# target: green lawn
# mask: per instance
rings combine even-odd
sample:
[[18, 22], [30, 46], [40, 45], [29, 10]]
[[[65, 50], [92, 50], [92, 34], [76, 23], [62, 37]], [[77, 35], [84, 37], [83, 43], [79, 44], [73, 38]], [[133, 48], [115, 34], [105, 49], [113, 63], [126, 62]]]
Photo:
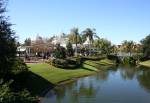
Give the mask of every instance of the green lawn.
[[114, 65], [116, 63], [114, 61], [107, 59], [102, 59], [104, 60], [100, 60], [99, 63], [102, 65], [108, 66], [109, 65]]
[[93, 61], [87, 60], [89, 61], [85, 61], [85, 63], [83, 63], [82, 67], [74, 69], [63, 69], [57, 68], [46, 63], [42, 63], [28, 64], [29, 69], [31, 72], [31, 74], [29, 78], [28, 79], [28, 84], [27, 84], [29, 89], [33, 94], [38, 95], [42, 93], [46, 88], [49, 88], [49, 86], [54, 86], [58, 84], [63, 81], [69, 80], [80, 77], [86, 76], [97, 72], [102, 69], [97, 68], [99, 67], [101, 63], [104, 64], [104, 61], [106, 65], [111, 64], [114, 62], [107, 60], [97, 61]]
[[97, 71], [97, 69], [88, 65], [84, 65], [84, 68], [80, 68], [72, 70], [64, 69], [57, 68], [48, 64], [44, 63], [40, 63], [36, 64], [28, 64], [29, 68], [30, 66], [29, 70], [45, 79], [54, 84], [58, 84], [59, 82], [73, 78], [82, 76], [87, 75], [88, 75]]
[[105, 59], [97, 61], [88, 60], [83, 63], [89, 65], [90, 65], [96, 68], [101, 69], [101, 66], [107, 66], [114, 65], [116, 63], [113, 61], [108, 59]]
[[150, 60], [142, 62], [140, 62], [139, 65], [147, 67], [150, 67]]

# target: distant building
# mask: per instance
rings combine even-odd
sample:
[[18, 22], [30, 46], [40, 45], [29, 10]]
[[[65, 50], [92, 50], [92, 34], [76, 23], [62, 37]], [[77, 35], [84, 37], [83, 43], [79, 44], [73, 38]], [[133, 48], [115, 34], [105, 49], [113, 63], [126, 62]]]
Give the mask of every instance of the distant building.
[[136, 52], [139, 52], [137, 51], [141, 50], [142, 46], [141, 44], [135, 44], [133, 47], [133, 48], [135, 51], [134, 50], [135, 53], [131, 53], [131, 54], [124, 51], [125, 46], [123, 45], [117, 45], [118, 52], [117, 55], [120, 56], [130, 56], [136, 54]]
[[89, 37], [87, 37], [85, 43], [84, 41], [83, 46], [89, 46], [90, 45], [90, 41]]
[[55, 38], [53, 38], [52, 43], [53, 45], [60, 44], [60, 46], [62, 46], [66, 48], [67, 43], [69, 42], [69, 38], [63, 35], [59, 35], [61, 36], [55, 36]]
[[27, 55], [30, 56], [31, 50], [31, 46], [21, 46], [17, 47], [17, 56], [23, 56]]

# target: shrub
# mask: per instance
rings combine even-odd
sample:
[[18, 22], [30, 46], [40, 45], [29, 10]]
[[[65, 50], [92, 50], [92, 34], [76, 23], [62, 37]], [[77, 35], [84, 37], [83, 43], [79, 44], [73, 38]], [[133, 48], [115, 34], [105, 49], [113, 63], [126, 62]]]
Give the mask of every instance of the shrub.
[[124, 57], [122, 61], [122, 64], [126, 64], [135, 65], [136, 63], [136, 59], [135, 59], [132, 57]]
[[22, 59], [18, 58], [15, 58], [14, 60], [14, 64], [11, 71], [13, 74], [18, 74], [22, 72], [27, 72], [28, 71], [28, 67], [27, 66]]
[[52, 64], [53, 66], [61, 68], [67, 69], [70, 68], [68, 69], [73, 69], [79, 66], [77, 61], [76, 60], [66, 59], [53, 59]]
[[107, 58], [111, 60], [116, 60], [118, 57], [115, 55], [107, 55]]
[[4, 84], [0, 84], [0, 103], [38, 103], [38, 99], [35, 97], [31, 96], [31, 94], [26, 90], [20, 91], [18, 92], [14, 91], [9, 87], [12, 82], [11, 80], [10, 82], [8, 82]]
[[143, 57], [143, 54], [140, 53], [132, 56], [136, 61], [140, 61]]
[[122, 60], [122, 64], [129, 64], [129, 57], [124, 57]]
[[82, 61], [85, 60], [100, 60], [105, 58], [105, 56], [80, 56], [80, 57]]
[[143, 56], [142, 54], [137, 54], [135, 55], [134, 55], [130, 57], [124, 57], [122, 61], [123, 64], [126, 64], [135, 65], [140, 61]]
[[118, 64], [122, 62], [120, 58], [115, 55], [107, 55], [107, 58], [111, 60], [113, 60], [117, 63], [115, 64]]
[[57, 67], [62, 67], [60, 66], [65, 67], [68, 63], [66, 60], [62, 59], [54, 59], [52, 63], [53, 65]]

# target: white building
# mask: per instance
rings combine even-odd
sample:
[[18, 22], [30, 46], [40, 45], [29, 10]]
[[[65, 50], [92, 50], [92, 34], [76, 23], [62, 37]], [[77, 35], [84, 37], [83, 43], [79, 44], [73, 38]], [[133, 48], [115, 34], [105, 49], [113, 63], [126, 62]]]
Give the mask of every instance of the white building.
[[55, 37], [52, 41], [52, 43], [53, 45], [60, 44], [60, 46], [62, 46], [66, 48], [67, 43], [69, 42], [69, 38], [65, 36], [61, 35], [59, 36], [55, 36]]
[[[55, 37], [52, 41], [52, 43], [53, 45], [60, 44], [60, 46], [62, 46], [66, 48], [67, 43], [69, 42], [69, 38], [67, 36], [61, 35], [59, 36], [55, 36]], [[89, 47], [90, 43], [90, 41], [89, 37], [87, 37], [85, 42], [82, 44], [77, 44], [77, 48], [80, 48], [81, 46], [85, 47]], [[73, 49], [75, 49], [76, 48], [76, 44], [72, 44]]]
[[27, 54], [29, 57], [31, 53], [31, 46], [20, 46], [18, 47], [17, 48], [17, 53], [18, 51], [17, 56], [25, 56]]
[[89, 37], [87, 37], [85, 43], [84, 41], [83, 46], [89, 46], [90, 45], [90, 41]]

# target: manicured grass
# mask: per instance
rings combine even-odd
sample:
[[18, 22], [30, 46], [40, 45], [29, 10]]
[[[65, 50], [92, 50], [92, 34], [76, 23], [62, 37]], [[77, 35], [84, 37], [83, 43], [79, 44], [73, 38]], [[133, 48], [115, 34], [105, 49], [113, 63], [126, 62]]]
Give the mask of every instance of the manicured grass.
[[38, 63], [34, 64], [28, 64], [29, 69], [31, 72], [29, 78], [27, 80], [27, 84], [24, 85], [27, 85], [28, 89], [32, 94], [37, 95], [41, 97], [46, 91], [45, 90], [49, 88], [51, 88], [55, 86], [61, 82], [64, 81], [69, 80], [80, 77], [92, 74], [98, 71], [98, 69], [96, 69], [96, 68], [86, 64], [83, 64], [83, 67], [74, 69], [73, 70], [67, 69], [63, 69], [57, 68], [46, 63]]
[[114, 65], [116, 63], [114, 61], [107, 59], [102, 59], [104, 60], [100, 60], [99, 63], [102, 65], [108, 66], [109, 65]]
[[89, 75], [99, 71], [103, 69], [100, 69], [100, 64], [110, 64], [114, 63], [108, 60], [94, 61], [88, 60], [83, 63], [83, 64], [80, 68], [70, 69], [62, 69], [58, 68], [46, 63], [39, 63], [31, 64], [27, 64], [29, 68], [30, 72], [31, 70], [30, 76], [29, 76], [27, 85], [29, 90], [34, 94], [39, 96], [45, 89], [50, 88], [60, 83], [61, 82], [68, 80]]
[[97, 71], [97, 69], [88, 65], [84, 64], [84, 68], [78, 68], [73, 70], [63, 69], [57, 68], [48, 64], [44, 63], [38, 63], [36, 64], [28, 64], [29, 68], [30, 66], [29, 70], [45, 79], [53, 84], [58, 84], [59, 82], [73, 78], [82, 76], [91, 74]]
[[149, 67], [150, 69], [150, 60], [147, 61], [141, 62], [138, 64], [142, 66]]
[[102, 66], [107, 66], [114, 65], [116, 63], [111, 60], [107, 59], [103, 59], [103, 60], [96, 61], [88, 60], [83, 63], [86, 64], [87, 64], [92, 66], [98, 68]]

